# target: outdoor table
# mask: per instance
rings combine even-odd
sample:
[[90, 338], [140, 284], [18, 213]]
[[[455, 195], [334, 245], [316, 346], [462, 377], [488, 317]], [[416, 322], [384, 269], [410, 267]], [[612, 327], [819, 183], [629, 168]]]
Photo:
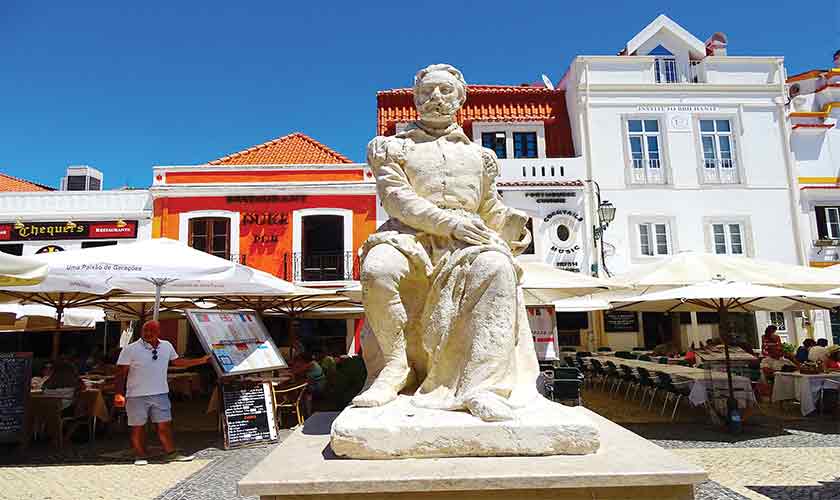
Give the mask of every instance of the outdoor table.
[[[710, 389], [728, 390], [727, 376], [725, 372], [710, 372], [704, 369], [679, 365], [619, 358], [606, 356], [601, 356], [596, 359], [603, 364], [610, 360], [617, 366], [624, 365], [634, 369], [641, 367], [647, 369], [653, 376], [653, 372], [661, 372], [669, 374], [674, 378], [691, 382], [691, 392], [688, 398], [692, 405], [697, 406], [705, 404], [708, 400], [708, 393]], [[756, 402], [750, 378], [733, 375], [733, 388], [737, 390], [736, 397], [739, 401], [739, 406], [745, 406]]]
[[805, 416], [816, 410], [816, 402], [818, 398], [818, 394], [825, 380], [831, 380], [840, 381], [840, 373], [808, 374], [804, 374], [797, 372], [775, 372], [772, 396], [772, 402], [797, 399], [800, 403], [801, 414]]
[[[30, 429], [37, 429], [44, 425], [48, 434], [56, 436], [62, 414], [62, 398], [55, 396], [48, 396], [39, 391], [32, 391], [31, 396], [31, 411], [29, 417], [31, 421]], [[79, 391], [75, 405], [75, 417], [92, 417], [94, 429], [97, 421], [110, 422], [110, 414], [101, 391], [96, 389]]]

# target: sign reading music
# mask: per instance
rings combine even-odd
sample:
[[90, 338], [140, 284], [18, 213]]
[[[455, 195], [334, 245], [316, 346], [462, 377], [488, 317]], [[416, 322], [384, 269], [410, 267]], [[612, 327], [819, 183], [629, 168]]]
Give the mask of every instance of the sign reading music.
[[83, 221], [70, 224], [66, 221], [54, 222], [0, 223], [0, 241], [25, 241], [99, 239], [133, 239], [137, 237], [137, 229], [138, 225], [136, 220], [129, 221]]

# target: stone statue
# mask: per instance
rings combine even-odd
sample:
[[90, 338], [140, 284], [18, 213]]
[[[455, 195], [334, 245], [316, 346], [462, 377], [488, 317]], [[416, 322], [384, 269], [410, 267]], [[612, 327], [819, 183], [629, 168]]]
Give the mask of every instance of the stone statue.
[[[395, 136], [373, 138], [368, 147], [368, 162], [375, 175], [379, 197], [390, 218], [363, 246], [361, 277], [366, 326], [372, 330], [384, 364], [367, 387], [333, 423], [332, 444], [337, 454], [359, 458], [516, 454], [588, 453], [597, 448], [597, 433], [590, 426], [569, 438], [555, 426], [548, 430], [540, 420], [553, 417], [542, 405], [562, 406], [547, 401], [537, 393], [538, 366], [519, 281], [522, 272], [515, 258], [531, 241], [525, 213], [505, 206], [497, 194], [498, 161], [493, 151], [473, 143], [454, 119], [466, 99], [466, 83], [460, 71], [450, 65], [434, 64], [416, 73], [413, 98], [420, 118]], [[524, 420], [517, 410], [532, 408], [533, 433], [495, 429], [489, 424], [520, 425]], [[562, 419], [569, 429], [583, 424], [581, 418]], [[535, 436], [533, 444], [517, 442], [525, 435]], [[434, 427], [434, 437], [424, 436], [425, 425]], [[476, 431], [473, 421], [486, 426]], [[486, 431], [486, 438], [476, 437]]]
[[[415, 78], [414, 99], [420, 119], [395, 136], [373, 138], [368, 148], [368, 162], [374, 172], [381, 201], [391, 220], [365, 243], [362, 268], [363, 300], [366, 316], [386, 359], [385, 365], [370, 387], [352, 401], [356, 406], [378, 406], [393, 400], [403, 389], [419, 383], [412, 402], [419, 406], [452, 410], [465, 409], [485, 420], [511, 419], [512, 408], [535, 396], [538, 371], [522, 298], [516, 285], [521, 272], [513, 256], [528, 247], [531, 237], [525, 227], [527, 215], [504, 205], [498, 197], [495, 182], [499, 169], [495, 153], [472, 142], [454, 120], [466, 97], [466, 86], [462, 73], [450, 65], [436, 64], [421, 70]], [[421, 344], [417, 349], [406, 349], [413, 339]]]

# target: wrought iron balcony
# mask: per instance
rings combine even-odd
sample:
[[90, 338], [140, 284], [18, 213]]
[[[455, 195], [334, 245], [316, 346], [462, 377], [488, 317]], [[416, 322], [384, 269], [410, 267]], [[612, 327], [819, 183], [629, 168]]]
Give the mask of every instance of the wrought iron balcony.
[[278, 273], [278, 275], [289, 281], [350, 281], [359, 279], [359, 258], [352, 252], [296, 252], [284, 254], [282, 266]]

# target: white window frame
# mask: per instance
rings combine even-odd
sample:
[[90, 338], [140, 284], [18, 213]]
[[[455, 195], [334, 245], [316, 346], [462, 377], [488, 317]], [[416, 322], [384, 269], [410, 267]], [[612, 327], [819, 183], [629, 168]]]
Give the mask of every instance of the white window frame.
[[[303, 217], [314, 215], [330, 215], [342, 217], [343, 223], [343, 250], [345, 253], [353, 251], [353, 211], [349, 209], [333, 208], [310, 208], [295, 210], [292, 213], [292, 250], [293, 254], [302, 254]], [[297, 276], [293, 276], [296, 282], [305, 283]], [[316, 283], [330, 283], [328, 281]]]
[[[472, 123], [473, 141], [478, 144], [482, 144], [481, 138], [483, 133], [488, 132], [504, 132], [506, 135], [506, 144], [507, 160], [524, 161], [540, 159], [546, 159], [546, 149], [545, 126], [543, 122], [539, 121], [507, 122], [503, 121], [475, 121]], [[514, 158], [513, 132], [535, 132], [537, 137], [537, 158]]]
[[[694, 120], [695, 144], [697, 149], [698, 169], [698, 180], [700, 185], [720, 187], [721, 186], [740, 186], [745, 184], [745, 178], [739, 138], [741, 128], [741, 124], [736, 114], [695, 115]], [[715, 146], [715, 172], [717, 181], [708, 181], [705, 174], [712, 168], [707, 168], [703, 142], [703, 135], [713, 135]], [[701, 127], [701, 121], [728, 121], [730, 126], [729, 132], [718, 132], [715, 122], [715, 132], [702, 132]], [[720, 135], [729, 137], [731, 158], [723, 159], [720, 153]], [[721, 181], [723, 172], [734, 175], [736, 181]], [[731, 169], [722, 167], [723, 160], [729, 160], [732, 165]]]
[[[647, 188], [665, 186], [671, 184], [669, 166], [667, 161], [668, 139], [665, 115], [657, 114], [627, 114], [621, 116], [622, 135], [625, 165], [625, 185], [629, 187], [640, 187]], [[658, 169], [650, 169], [647, 165], [643, 165], [645, 172], [645, 182], [636, 182], [633, 175], [635, 166], [630, 141], [631, 135], [636, 135], [640, 133], [629, 133], [629, 124], [630, 120], [657, 120], [659, 130], [658, 134], [651, 133], [646, 135], [658, 135], [659, 151], [659, 174], [662, 181], [656, 182], [651, 180], [651, 173]], [[643, 159], [648, 160], [648, 153], [645, 140], [643, 144]]]
[[189, 232], [190, 220], [196, 218], [227, 218], [230, 222], [230, 250], [231, 260], [236, 256], [237, 262], [241, 262], [240, 245], [241, 234], [240, 231], [240, 212], [229, 211], [225, 210], [201, 210], [197, 211], [183, 212], [179, 214], [179, 240], [189, 246]]
[[[769, 323], [776, 326], [778, 332], [788, 332], [787, 324], [787, 320], [786, 316], [784, 312], [770, 311], [768, 313]], [[776, 318], [781, 318], [781, 324], [774, 318], [774, 314]]]
[[[629, 237], [631, 242], [631, 260], [635, 262], [645, 262], [667, 256], [677, 254], [679, 248], [674, 230], [676, 226], [674, 217], [668, 216], [651, 216], [637, 215], [628, 218]], [[653, 251], [653, 255], [647, 255], [642, 253], [641, 242], [641, 231], [640, 226], [648, 224], [651, 229], [652, 242], [654, 246]], [[666, 234], [666, 240], [668, 248], [668, 253], [664, 254], [659, 252], [657, 247], [655, 235], [655, 225], [665, 225]]]
[[[825, 219], [826, 229], [829, 239], [835, 240], [836, 239], [840, 239], [840, 208], [836, 207], [824, 207], [825, 213]], [[829, 211], [831, 211], [835, 214], [836, 218], [837, 232], [832, 232], [832, 224], [829, 220]]]
[[[754, 242], [751, 225], [751, 221], [749, 216], [712, 216], [703, 218], [704, 231], [706, 250], [711, 253], [717, 254], [714, 236], [714, 225], [721, 224], [725, 226], [725, 234], [727, 249], [727, 253], [722, 255], [728, 255], [748, 257], [754, 257]], [[731, 236], [728, 230], [728, 226], [735, 224], [740, 225], [742, 254], [731, 254]]]

